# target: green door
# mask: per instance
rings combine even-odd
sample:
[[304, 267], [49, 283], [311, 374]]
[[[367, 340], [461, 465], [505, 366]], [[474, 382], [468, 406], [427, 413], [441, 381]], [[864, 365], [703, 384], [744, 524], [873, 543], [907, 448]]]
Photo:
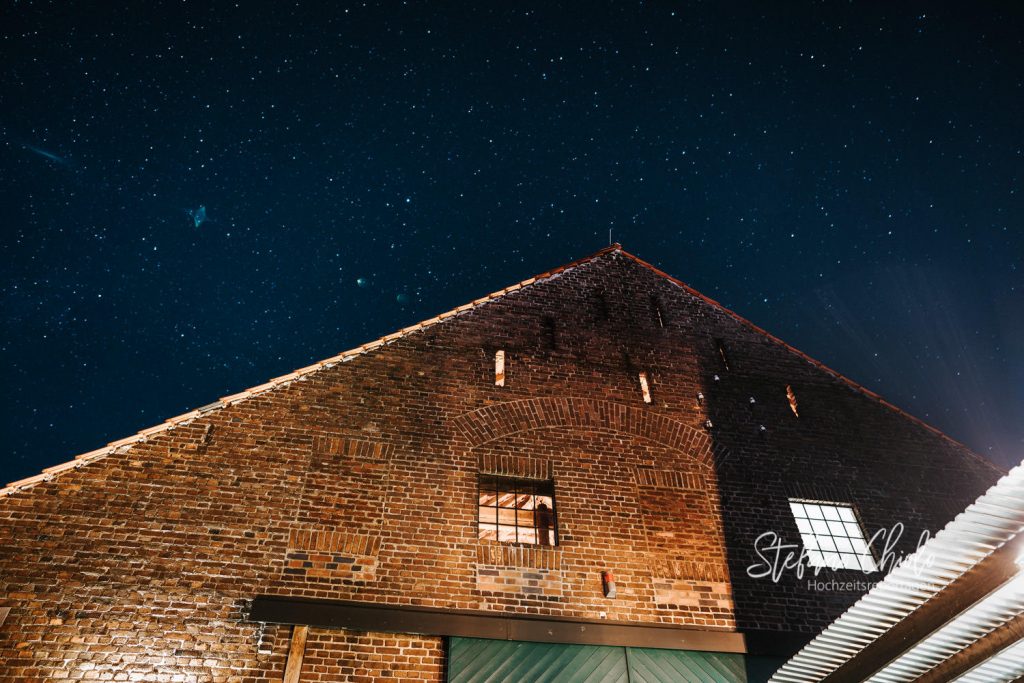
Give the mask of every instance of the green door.
[[602, 683], [628, 683], [625, 648], [490, 640], [452, 637], [449, 641], [448, 676], [449, 683], [546, 682], [575, 682], [592, 681]]
[[746, 683], [747, 679], [743, 654], [640, 648], [627, 648], [629, 663], [629, 680], [633, 683], [652, 683], [675, 682], [700, 683]]
[[594, 682], [602, 683], [747, 683], [743, 655], [736, 654], [639, 648], [521, 642], [451, 637], [449, 641], [448, 678], [450, 683]]

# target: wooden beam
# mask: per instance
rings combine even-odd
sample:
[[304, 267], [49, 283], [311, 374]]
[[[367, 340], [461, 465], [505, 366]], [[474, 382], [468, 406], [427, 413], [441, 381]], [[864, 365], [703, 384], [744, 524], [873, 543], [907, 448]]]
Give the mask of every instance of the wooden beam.
[[502, 640], [603, 645], [743, 653], [747, 651], [744, 633], [664, 625], [643, 624], [606, 620], [560, 618], [553, 616], [513, 615], [482, 611], [456, 610], [407, 606], [386, 606], [369, 603], [276, 596], [257, 596], [247, 619], [251, 621], [364, 631], [442, 636], [461, 636]]
[[295, 625], [293, 631], [285, 671], [283, 679], [283, 683], [299, 683], [308, 629], [307, 625]]

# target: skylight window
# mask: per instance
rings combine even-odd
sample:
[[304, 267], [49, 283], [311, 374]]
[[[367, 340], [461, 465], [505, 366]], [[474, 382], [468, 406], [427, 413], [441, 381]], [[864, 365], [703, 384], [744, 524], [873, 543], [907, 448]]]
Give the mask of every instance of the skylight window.
[[790, 506], [802, 538], [809, 566], [836, 569], [853, 569], [868, 572], [876, 571], [877, 567], [867, 543], [863, 529], [852, 507], [844, 504], [794, 500], [790, 500]]

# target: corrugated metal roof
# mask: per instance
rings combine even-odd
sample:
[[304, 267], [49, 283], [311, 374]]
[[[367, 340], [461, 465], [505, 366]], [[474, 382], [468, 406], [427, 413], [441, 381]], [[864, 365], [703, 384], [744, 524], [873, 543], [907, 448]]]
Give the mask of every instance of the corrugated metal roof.
[[[936, 535], [886, 577], [775, 673], [771, 681], [779, 683], [812, 683], [820, 681], [841, 667], [980, 562], [1024, 532], [1024, 467], [1024, 462], [1012, 470]], [[913, 680], [1024, 611], [1024, 576], [1020, 573], [965, 610], [892, 661], [884, 664], [869, 680], [875, 683], [892, 683]], [[1013, 680], [1009, 678], [964, 679], [988, 681]]]
[[[1024, 611], [1024, 575], [1019, 574], [984, 599], [958, 615], [940, 629], [923, 640], [901, 656], [886, 665], [884, 669], [868, 679], [868, 683], [900, 683], [913, 681], [961, 650]], [[989, 679], [989, 683], [994, 683], [995, 679]]]

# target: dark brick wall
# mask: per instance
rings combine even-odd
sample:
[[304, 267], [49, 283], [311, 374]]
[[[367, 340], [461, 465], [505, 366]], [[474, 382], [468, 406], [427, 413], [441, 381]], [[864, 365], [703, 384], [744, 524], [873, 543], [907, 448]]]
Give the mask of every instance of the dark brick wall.
[[[263, 593], [412, 605], [691, 625], [703, 628], [815, 632], [853, 601], [858, 592], [814, 591], [789, 574], [777, 583], [747, 578], [755, 536], [770, 529], [799, 541], [786, 501], [790, 495], [855, 503], [870, 531], [902, 521], [914, 539], [921, 528], [937, 530], [999, 477], [997, 470], [622, 254], [608, 254], [332, 367], [201, 417], [76, 470], [0, 500], [0, 599], [13, 610], [0, 631], [1, 680], [281, 680], [290, 629], [243, 622], [244, 600]], [[311, 630], [302, 680], [441, 680], [443, 665], [440, 639], [321, 631]], [[479, 472], [526, 476], [547, 472], [555, 479], [561, 545], [556, 548], [511, 547], [477, 541], [475, 496]], [[494, 387], [494, 351], [506, 350], [506, 386]], [[619, 597], [603, 598], [600, 571], [615, 571]], [[651, 378], [652, 404], [643, 403], [637, 376], [642, 370]], [[793, 416], [785, 397], [790, 384], [798, 396], [801, 417]], [[729, 369], [722, 367], [715, 339], [728, 345]], [[822, 572], [822, 577], [864, 578], [852, 572]]]

